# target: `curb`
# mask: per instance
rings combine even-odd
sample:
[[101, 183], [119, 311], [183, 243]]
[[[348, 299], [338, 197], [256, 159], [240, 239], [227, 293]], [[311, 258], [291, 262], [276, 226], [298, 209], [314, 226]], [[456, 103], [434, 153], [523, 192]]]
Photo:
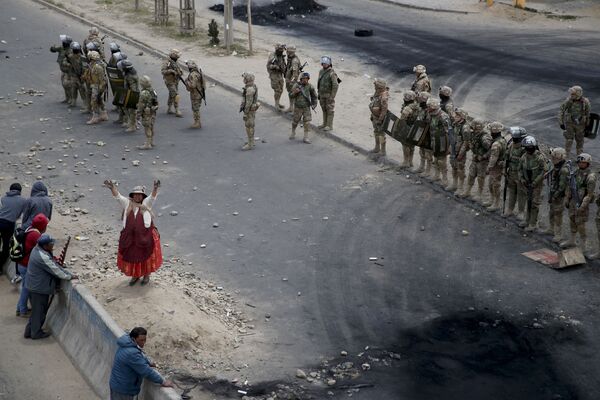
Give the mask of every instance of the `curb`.
[[392, 0], [374, 0], [383, 3], [397, 6], [410, 9], [425, 11], [440, 12], [444, 13], [465, 14], [463, 15], [472, 14], [479, 14], [479, 12], [460, 10], [445, 9], [439, 8], [434, 8], [414, 5], [412, 4], [402, 3]]
[[[560, 251], [560, 247], [555, 244], [549, 236], [538, 233], [525, 233], [518, 225], [518, 221], [513, 217], [509, 219], [503, 217], [497, 213], [487, 211], [480, 203], [464, 198], [460, 198], [453, 193], [447, 191], [441, 186], [425, 177], [413, 172], [408, 168], [402, 167], [399, 161], [385, 157], [381, 157], [373, 160], [381, 164], [393, 167], [406, 174], [410, 174], [435, 191], [445, 195], [466, 206], [477, 211], [498, 222], [503, 222], [506, 226], [510, 225], [522, 235], [532, 237], [553, 249]], [[43, 0], [30, 0], [42, 5], [85, 24], [99, 26], [104, 31], [126, 42], [142, 49], [155, 57], [164, 58], [169, 55], [156, 49], [125, 34], [116, 31], [101, 24], [80, 16], [72, 12]], [[327, 132], [319, 130], [312, 122], [310, 126], [313, 131], [323, 137], [328, 138], [368, 157], [370, 153], [369, 150], [337, 135], [331, 131]], [[239, 89], [210, 76], [203, 72], [207, 80], [235, 94], [239, 94]], [[391, 0], [374, 0], [405, 7], [421, 9], [431, 11], [451, 12], [456, 13], [456, 11], [432, 9], [398, 3]], [[282, 117], [291, 120], [291, 116], [263, 100], [261, 106], [277, 113]]]

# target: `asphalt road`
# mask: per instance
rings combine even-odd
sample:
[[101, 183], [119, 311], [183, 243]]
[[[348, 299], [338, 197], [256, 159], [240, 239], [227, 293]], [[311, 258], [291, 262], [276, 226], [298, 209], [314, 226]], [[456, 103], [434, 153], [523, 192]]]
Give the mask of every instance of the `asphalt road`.
[[[243, 135], [238, 96], [214, 87], [208, 90], [209, 106], [203, 109], [203, 128], [199, 131], [187, 129], [192, 119], [188, 99], [183, 100], [184, 120], [165, 115], [166, 92], [159, 75], [160, 61], [124, 46], [139, 72], [151, 76], [163, 105], [157, 120], [157, 149], [143, 153], [124, 151], [143, 141], [141, 132], [127, 135], [110, 122], [89, 128], [78, 111], [66, 112], [54, 57], [47, 49], [64, 32], [82, 41], [88, 28], [27, 1], [9, 0], [0, 3], [1, 39], [8, 41], [1, 58], [0, 149], [11, 154], [25, 153], [36, 140], [49, 149], [39, 153], [41, 166], [65, 159], [69, 167], [33, 172], [42, 175], [52, 191], [94, 187], [80, 202], [99, 220], [117, 223], [115, 203], [101, 183], [104, 178], [117, 179], [126, 188], [160, 178], [164, 185], [156, 206], [162, 241], [171, 244], [165, 255], [181, 255], [199, 265], [193, 272], [221, 283], [229, 292], [237, 291], [241, 301], [251, 303], [266, 341], [253, 343], [254, 353], [247, 370], [252, 383], [285, 381], [299, 368], [314, 370], [323, 359], [335, 359], [345, 349], [356, 363], [367, 345], [372, 369], [354, 381], [375, 385], [352, 395], [358, 399], [597, 399], [599, 386], [600, 346], [595, 335], [600, 327], [597, 292], [600, 275], [591, 267], [558, 273], [519, 255], [543, 245], [449, 197], [413, 177], [380, 170], [379, 166], [328, 139], [316, 138], [311, 146], [287, 140], [290, 122], [267, 110], [260, 110], [256, 131], [262, 141], [253, 152], [240, 152]], [[19, 97], [35, 103], [22, 109], [12, 99], [21, 87], [48, 91], [44, 97]], [[75, 163], [85, 159], [93, 166], [74, 174]], [[346, 390], [333, 388], [336, 397], [347, 397]], [[329, 398], [325, 390], [316, 390], [315, 398]], [[64, 149], [61, 140], [74, 139], [70, 148]], [[131, 167], [132, 159], [140, 159], [142, 167]], [[389, 358], [388, 351], [400, 354], [400, 359]], [[262, 322], [264, 313], [272, 315], [269, 322]], [[179, 216], [169, 216], [170, 210], [178, 210]]]
[[[592, 56], [600, 51], [600, 34], [598, 30], [568, 29], [569, 22], [554, 22], [554, 26], [531, 25], [526, 21], [518, 23], [476, 16], [419, 11], [371, 0], [324, 0], [318, 2], [328, 7], [327, 11], [315, 13], [306, 18], [291, 16], [277, 25], [289, 33], [291, 43], [295, 35], [311, 39], [327, 49], [337, 58], [350, 54], [368, 64], [378, 66], [386, 78], [402, 81], [403, 87], [392, 86], [392, 90], [408, 90], [414, 77], [412, 66], [425, 63], [434, 89], [447, 84], [454, 89], [455, 105], [464, 105], [472, 114], [489, 119], [498, 119], [509, 126], [520, 125], [552, 146], [565, 146], [557, 120], [559, 106], [566, 96], [566, 89], [576, 84], [581, 85], [596, 111], [600, 100], [600, 72]], [[586, 141], [585, 150], [600, 158], [599, 141]], [[354, 28], [374, 29], [374, 36], [365, 38], [354, 38]]]

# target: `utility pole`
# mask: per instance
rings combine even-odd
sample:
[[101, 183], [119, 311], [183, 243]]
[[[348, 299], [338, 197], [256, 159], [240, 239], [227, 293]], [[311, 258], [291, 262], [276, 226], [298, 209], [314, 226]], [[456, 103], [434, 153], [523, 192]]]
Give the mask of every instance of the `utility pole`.
[[226, 48], [228, 52], [229, 52], [234, 40], [233, 39], [233, 0], [224, 0], [224, 33]]
[[250, 56], [251, 55], [253, 54], [252, 35], [252, 15], [251, 6], [252, 0], [248, 0], [247, 9], [248, 29], [249, 52]]

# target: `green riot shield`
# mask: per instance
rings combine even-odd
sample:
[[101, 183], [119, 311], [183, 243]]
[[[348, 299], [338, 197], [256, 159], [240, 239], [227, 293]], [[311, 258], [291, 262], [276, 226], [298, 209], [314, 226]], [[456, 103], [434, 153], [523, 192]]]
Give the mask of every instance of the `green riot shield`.
[[125, 88], [118, 88], [114, 94], [114, 96], [112, 104], [119, 107], [123, 107], [131, 109], [136, 109], [139, 99], [139, 92], [123, 89]]
[[409, 134], [407, 139], [410, 143], [414, 143], [415, 145], [425, 149], [431, 150], [431, 142], [429, 132], [429, 122], [422, 120], [417, 120], [412, 126]]
[[449, 150], [449, 139], [448, 135], [443, 132], [437, 132], [429, 135], [431, 140], [430, 141], [431, 147], [430, 147], [433, 152], [433, 156], [439, 157], [447, 155]]
[[106, 71], [108, 76], [109, 84], [114, 97], [119, 89], [124, 89], [125, 84], [123, 75], [121, 71], [114, 67], [107, 66]]
[[393, 114], [392, 112], [388, 111], [384, 120], [383, 125], [383, 129], [386, 134], [392, 136], [393, 128], [395, 124], [398, 120], [398, 117]]
[[589, 139], [595, 139], [598, 133], [599, 128], [600, 124], [600, 116], [596, 113], [591, 113], [589, 122], [586, 127], [585, 131], [584, 136]]

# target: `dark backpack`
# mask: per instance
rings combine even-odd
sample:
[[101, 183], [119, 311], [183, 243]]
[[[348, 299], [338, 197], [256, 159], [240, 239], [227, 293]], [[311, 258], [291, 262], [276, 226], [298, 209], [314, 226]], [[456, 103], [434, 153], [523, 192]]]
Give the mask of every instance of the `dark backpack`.
[[23, 260], [26, 256], [25, 251], [25, 241], [28, 233], [34, 230], [38, 230], [33, 228], [26, 230], [21, 227], [17, 227], [13, 235], [10, 239], [9, 244], [9, 256], [12, 261], [19, 262]]

